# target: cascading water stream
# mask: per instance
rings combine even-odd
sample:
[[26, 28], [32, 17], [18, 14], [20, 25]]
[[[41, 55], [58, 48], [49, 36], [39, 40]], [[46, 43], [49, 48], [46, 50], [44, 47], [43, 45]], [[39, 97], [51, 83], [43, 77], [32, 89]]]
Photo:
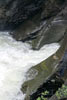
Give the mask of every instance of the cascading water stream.
[[22, 84], [23, 84], [26, 79], [26, 77], [25, 76], [27, 71], [33, 66], [37, 64], [46, 59], [57, 51], [59, 48], [60, 47], [58, 43], [55, 43], [43, 46], [40, 50], [35, 51], [31, 49], [30, 45], [29, 45], [25, 43], [15, 41], [8, 33], [9, 32], [0, 32], [0, 100], [24, 100], [25, 95], [21, 92], [21, 88], [20, 90]]

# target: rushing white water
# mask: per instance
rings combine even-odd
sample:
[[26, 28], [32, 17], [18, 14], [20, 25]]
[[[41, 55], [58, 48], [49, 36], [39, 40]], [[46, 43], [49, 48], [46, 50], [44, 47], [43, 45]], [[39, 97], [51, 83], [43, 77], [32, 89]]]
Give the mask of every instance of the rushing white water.
[[46, 45], [39, 50], [40, 51], [35, 51], [31, 50], [30, 46], [28, 44], [24, 43], [18, 42], [13, 39], [12, 38], [9, 34], [4, 32], [0, 32], [0, 100], [24, 100], [25, 94], [24, 96], [20, 89], [21, 87], [21, 86], [25, 80], [26, 79], [25, 76], [26, 73], [29, 69], [30, 68], [35, 65], [39, 63], [50, 56], [57, 51], [60, 46], [58, 45], [60, 44], [55, 43], [47, 45]]

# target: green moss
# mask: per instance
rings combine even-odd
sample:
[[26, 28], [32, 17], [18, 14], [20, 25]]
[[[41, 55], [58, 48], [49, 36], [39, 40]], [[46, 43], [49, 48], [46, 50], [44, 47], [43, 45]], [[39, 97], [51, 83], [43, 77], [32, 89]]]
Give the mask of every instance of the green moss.
[[48, 71], [48, 67], [46, 66], [45, 61], [41, 63], [42, 70], [43, 69]]
[[56, 95], [58, 99], [65, 98], [67, 97], [67, 86], [65, 85], [63, 85], [61, 89], [60, 87], [56, 93]]

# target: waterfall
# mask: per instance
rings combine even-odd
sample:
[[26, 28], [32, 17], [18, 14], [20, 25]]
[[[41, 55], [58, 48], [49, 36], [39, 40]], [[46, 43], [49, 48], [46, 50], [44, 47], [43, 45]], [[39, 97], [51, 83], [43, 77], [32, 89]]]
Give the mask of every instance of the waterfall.
[[26, 81], [26, 72], [33, 66], [37, 64], [46, 59], [53, 54], [59, 49], [60, 45], [58, 43], [54, 43], [45, 45], [39, 50], [32, 50], [30, 45], [26, 43], [18, 42], [11, 37], [8, 32], [0, 32], [0, 100], [24, 100], [25, 94], [22, 93], [21, 89], [20, 89], [22, 84]]

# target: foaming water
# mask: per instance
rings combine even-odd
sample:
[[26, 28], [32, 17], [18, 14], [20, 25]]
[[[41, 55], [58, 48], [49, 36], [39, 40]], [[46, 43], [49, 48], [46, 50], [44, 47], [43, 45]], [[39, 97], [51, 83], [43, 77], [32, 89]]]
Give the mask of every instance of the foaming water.
[[55, 43], [43, 46], [40, 50], [36, 51], [32, 50], [30, 46], [28, 44], [20, 42], [15, 41], [9, 34], [4, 32], [0, 32], [0, 100], [24, 100], [25, 95], [21, 92], [21, 89], [20, 91], [21, 86], [26, 79], [25, 75], [26, 73], [29, 69], [30, 68], [35, 65], [39, 63], [47, 58], [57, 51], [59, 48], [60, 47], [59, 44]]

